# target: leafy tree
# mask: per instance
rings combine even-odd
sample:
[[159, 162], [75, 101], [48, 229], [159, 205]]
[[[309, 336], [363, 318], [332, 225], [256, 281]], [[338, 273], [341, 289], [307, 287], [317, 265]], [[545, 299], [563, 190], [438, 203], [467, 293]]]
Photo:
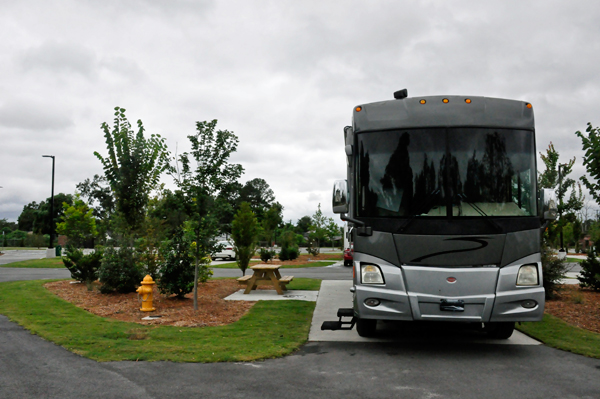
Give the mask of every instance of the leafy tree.
[[138, 130], [135, 134], [131, 126], [125, 115], [125, 109], [116, 106], [114, 124], [111, 131], [106, 122], [102, 124], [108, 152], [108, 156], [104, 157], [97, 152], [93, 153], [102, 163], [105, 177], [111, 188], [114, 197], [116, 210], [123, 222], [122, 229], [128, 234], [135, 232], [140, 227], [144, 220], [150, 192], [158, 185], [160, 176], [168, 166], [168, 152], [165, 140], [158, 135], [152, 134], [149, 139], [144, 136], [144, 128], [141, 120], [137, 121]]
[[283, 209], [283, 206], [277, 202], [266, 211], [261, 222], [264, 236], [268, 242], [268, 246], [271, 247], [273, 240], [273, 235], [276, 229], [281, 223], [283, 219], [282, 213]]
[[254, 213], [251, 208], [249, 203], [245, 202], [242, 202], [239, 210], [234, 217], [232, 224], [232, 237], [234, 242], [234, 246], [237, 257], [237, 263], [243, 274], [244, 275], [251, 259], [254, 255], [256, 251], [256, 241], [259, 230], [258, 222]]
[[101, 219], [108, 219], [115, 209], [114, 197], [113, 197], [111, 189], [108, 185], [105, 176], [94, 175], [92, 181], [88, 178], [76, 185], [76, 188], [82, 198], [87, 201], [88, 204], [93, 211], [94, 217]]
[[235, 214], [239, 209], [240, 199], [240, 191], [243, 186], [236, 180], [225, 185], [218, 193], [215, 203], [215, 212], [220, 228], [223, 233], [231, 234], [232, 228], [232, 224]]
[[1, 219], [0, 220], [0, 232], [4, 231], [7, 235], [10, 231], [16, 230], [18, 228], [18, 224], [14, 222], [10, 222], [5, 218]]
[[179, 298], [183, 298], [188, 293], [192, 291], [194, 287], [194, 258], [190, 252], [190, 243], [186, 238], [182, 229], [178, 229], [173, 234], [172, 239], [164, 243], [160, 251], [164, 260], [161, 264], [159, 270], [159, 278], [157, 282], [157, 286], [160, 292], [165, 295], [175, 295]]
[[239, 203], [245, 202], [249, 203], [250, 207], [258, 218], [262, 218], [263, 214], [272, 207], [275, 200], [275, 196], [273, 191], [265, 180], [261, 178], [255, 178], [245, 183], [241, 189], [239, 195]]
[[310, 216], [304, 216], [298, 220], [295, 229], [296, 233], [302, 234], [307, 233], [310, 229], [312, 224], [312, 220]]
[[97, 236], [96, 224], [95, 219], [92, 214], [93, 212], [80, 197], [76, 197], [72, 205], [63, 202], [63, 215], [61, 218], [62, 222], [57, 223], [57, 232], [67, 236], [70, 244], [78, 248], [82, 248], [87, 241]]
[[32, 231], [34, 230], [33, 226], [36, 218], [36, 214], [40, 205], [34, 201], [24, 206], [22, 211], [18, 218], [18, 229], [24, 231]]
[[170, 236], [182, 228], [185, 221], [189, 219], [188, 210], [186, 203], [185, 193], [180, 190], [172, 191], [167, 189], [161, 191], [158, 197], [153, 201], [150, 204], [148, 213], [150, 217], [160, 220], [165, 228], [165, 235]]
[[[170, 172], [175, 178], [177, 186], [185, 194], [190, 220], [186, 222], [187, 228], [194, 238], [195, 275], [194, 280], [194, 310], [197, 310], [198, 280], [200, 264], [202, 260], [208, 260], [202, 264], [203, 269], [208, 269], [209, 256], [215, 252], [217, 244], [215, 238], [219, 231], [218, 219], [216, 209], [216, 199], [220, 191], [241, 177], [243, 170], [242, 165], [229, 163], [230, 154], [236, 151], [239, 140], [234, 133], [226, 130], [216, 130], [217, 120], [196, 122], [197, 134], [188, 136], [192, 149], [190, 153], [184, 153], [180, 155], [178, 161], [182, 164], [180, 169], [171, 168]], [[195, 163], [195, 169], [192, 165], [192, 159]]]
[[28, 231], [32, 231], [35, 233], [48, 234], [55, 229], [56, 223], [58, 223], [63, 215], [63, 209], [62, 207], [63, 201], [71, 205], [73, 201], [73, 196], [69, 194], [59, 193], [54, 195], [54, 208], [55, 214], [53, 220], [49, 219], [51, 197], [39, 203], [34, 201], [24, 206], [23, 210], [18, 218], [18, 225], [20, 230]]

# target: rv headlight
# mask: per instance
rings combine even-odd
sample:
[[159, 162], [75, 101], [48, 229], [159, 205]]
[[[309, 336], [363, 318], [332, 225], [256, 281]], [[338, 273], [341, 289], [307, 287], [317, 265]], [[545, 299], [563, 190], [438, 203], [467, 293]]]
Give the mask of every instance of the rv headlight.
[[517, 278], [516, 286], [531, 286], [539, 284], [538, 271], [537, 265], [524, 265], [520, 267]]
[[381, 271], [378, 266], [369, 264], [361, 264], [361, 282], [364, 284], [384, 284], [383, 276]]

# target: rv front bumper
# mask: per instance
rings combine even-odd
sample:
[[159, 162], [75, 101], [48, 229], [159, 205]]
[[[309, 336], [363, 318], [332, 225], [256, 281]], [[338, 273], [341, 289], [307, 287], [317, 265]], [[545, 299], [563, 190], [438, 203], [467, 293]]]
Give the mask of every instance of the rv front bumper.
[[[447, 321], [454, 322], [504, 322], [539, 321], [543, 317], [545, 292], [543, 286], [523, 287], [507, 284], [508, 280], [512, 281], [520, 265], [508, 266], [502, 269], [474, 269], [406, 267], [379, 264], [385, 279], [385, 284], [362, 284], [356, 280], [353, 295], [355, 314], [362, 319]], [[466, 286], [478, 286], [466, 293], [456, 285], [449, 286], [457, 290], [444, 289], [441, 285], [432, 289], [426, 289], [436, 280], [445, 281], [454, 276], [458, 282], [464, 281]], [[421, 285], [415, 281], [423, 281]]]

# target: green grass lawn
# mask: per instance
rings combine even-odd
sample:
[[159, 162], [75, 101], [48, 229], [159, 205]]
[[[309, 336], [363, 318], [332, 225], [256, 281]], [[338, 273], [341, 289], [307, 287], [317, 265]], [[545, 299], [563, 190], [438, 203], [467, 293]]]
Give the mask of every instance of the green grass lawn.
[[23, 261], [0, 265], [0, 267], [15, 268], [65, 268], [64, 264], [61, 257], [57, 257], [55, 258], [47, 258]]
[[[147, 326], [105, 319], [87, 312], [55, 296], [42, 286], [48, 281], [39, 281], [0, 282], [0, 313], [37, 335], [64, 347], [73, 352], [97, 361], [110, 361], [133, 360], [191, 362], [247, 361], [283, 356], [297, 350], [307, 339], [315, 303], [302, 301], [260, 301], [239, 321], [226, 326], [197, 328], [162, 326]], [[290, 285], [290, 289], [319, 289], [321, 280], [297, 279]]]
[[566, 260], [571, 263], [579, 263], [583, 262], [584, 258], [570, 257], [566, 257]]
[[545, 313], [542, 322], [525, 322], [517, 325], [517, 329], [526, 334], [542, 342], [548, 346], [582, 355], [595, 358], [600, 358], [600, 334], [572, 326], [560, 319]]
[[[299, 268], [316, 267], [320, 267], [332, 265], [336, 261], [326, 260], [324, 261], [306, 262], [306, 263], [294, 265], [283, 265], [280, 267], [281, 269], [290, 268]], [[210, 268], [219, 268], [234, 269], [238, 268], [237, 262], [228, 263], [216, 265], [211, 265]], [[249, 267], [254, 264], [250, 263]]]

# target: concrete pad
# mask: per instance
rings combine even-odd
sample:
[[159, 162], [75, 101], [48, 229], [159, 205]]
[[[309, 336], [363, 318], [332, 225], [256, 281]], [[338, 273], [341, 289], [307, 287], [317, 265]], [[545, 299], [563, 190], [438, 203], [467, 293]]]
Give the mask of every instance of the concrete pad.
[[284, 295], [278, 295], [275, 290], [254, 290], [248, 294], [244, 294], [244, 289], [242, 289], [225, 298], [225, 300], [248, 301], [273, 300], [299, 300], [316, 302], [320, 291], [294, 290], [284, 291]]
[[567, 272], [566, 275], [567, 278], [561, 280], [559, 284], [563, 284], [574, 285], [579, 284], [579, 280], [578, 279], [580, 275], [579, 272]]
[[[350, 342], [390, 342], [413, 343], [447, 343], [451, 345], [458, 343], [470, 343], [513, 345], [540, 345], [541, 343], [515, 330], [512, 336], [506, 340], [490, 339], [480, 332], [464, 330], [458, 331], [451, 328], [442, 332], [427, 323], [401, 322], [379, 322], [377, 336], [373, 338], [364, 338], [359, 336], [355, 329], [351, 330], [324, 331], [320, 328], [324, 321], [337, 321], [337, 308], [352, 308], [352, 295], [349, 290], [353, 286], [351, 281], [332, 281], [324, 280], [321, 285], [321, 289], [318, 297], [309, 335], [309, 341]], [[453, 323], [447, 323], [450, 328]]]

